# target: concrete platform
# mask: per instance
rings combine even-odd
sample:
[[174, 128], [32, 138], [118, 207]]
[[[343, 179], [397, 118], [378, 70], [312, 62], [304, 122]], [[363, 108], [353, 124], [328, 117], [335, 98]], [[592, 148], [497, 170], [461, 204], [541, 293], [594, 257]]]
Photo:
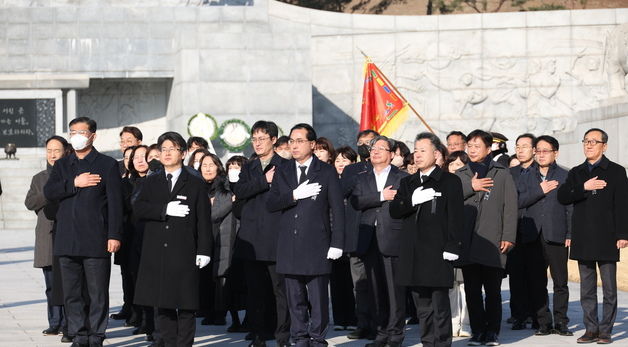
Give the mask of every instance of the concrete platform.
[[[61, 347], [70, 345], [60, 343], [60, 336], [42, 336], [41, 331], [47, 327], [43, 276], [41, 270], [32, 268], [34, 232], [0, 229], [0, 346], [5, 347], [39, 346], [44, 347]], [[570, 327], [575, 333], [575, 337], [565, 337], [554, 335], [541, 337], [533, 336], [533, 330], [512, 331], [505, 320], [510, 314], [508, 305], [509, 293], [506, 280], [503, 286], [503, 322], [500, 340], [503, 345], [524, 346], [555, 347], [576, 344], [576, 338], [583, 333], [582, 314], [579, 302], [578, 284], [570, 283], [570, 304], [569, 315], [571, 322]], [[229, 334], [225, 333], [227, 326], [202, 326], [198, 324], [195, 346], [246, 346], [243, 333]], [[141, 336], [131, 336], [131, 328], [124, 328], [120, 321], [110, 320], [105, 346], [148, 346]], [[628, 346], [627, 332], [628, 328], [628, 293], [620, 292], [618, 297], [619, 307], [613, 338], [615, 346]], [[117, 312], [122, 304], [121, 282], [118, 266], [113, 266], [110, 290], [111, 312]], [[363, 346], [369, 341], [361, 340], [348, 340], [345, 336], [347, 332], [335, 332], [331, 326], [327, 337], [330, 345], [349, 347]], [[404, 346], [420, 346], [418, 326], [414, 325], [408, 327]], [[468, 338], [455, 338], [453, 346], [457, 347], [466, 346]], [[275, 342], [269, 341], [268, 346], [273, 346]], [[601, 299], [601, 290], [598, 295]]]

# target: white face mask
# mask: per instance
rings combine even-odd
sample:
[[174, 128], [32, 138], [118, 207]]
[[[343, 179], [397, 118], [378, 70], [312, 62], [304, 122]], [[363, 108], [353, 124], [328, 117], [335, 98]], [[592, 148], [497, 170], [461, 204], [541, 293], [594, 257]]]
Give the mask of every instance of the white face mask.
[[392, 159], [391, 164], [397, 167], [399, 167], [403, 166], [403, 158], [400, 156], [398, 155], [394, 155], [396, 156]]
[[193, 164], [193, 168], [196, 170], [198, 170], [198, 169], [200, 166], [200, 162], [194, 162]]
[[233, 183], [238, 182], [239, 178], [239, 175], [241, 170], [237, 169], [232, 169], [228, 170], [228, 176], [229, 182]]
[[70, 142], [75, 151], [80, 151], [86, 148], [89, 140], [88, 137], [78, 134], [77, 134], [70, 137]]
[[288, 160], [292, 159], [292, 156], [290, 151], [280, 151], [276, 153], [283, 158]]
[[500, 149], [499, 144], [500, 143], [492, 143], [491, 147], [491, 151], [496, 151]]

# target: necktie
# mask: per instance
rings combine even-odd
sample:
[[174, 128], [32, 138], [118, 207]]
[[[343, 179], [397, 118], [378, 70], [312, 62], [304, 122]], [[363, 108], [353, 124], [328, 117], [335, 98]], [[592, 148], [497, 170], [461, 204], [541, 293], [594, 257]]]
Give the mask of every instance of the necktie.
[[299, 168], [301, 171], [300, 178], [299, 176], [299, 181], [298, 183], [300, 184], [306, 181], [307, 177], [306, 176], [306, 172], [307, 166], [303, 165], [304, 166], [299, 166]]
[[172, 174], [167, 174], [168, 188], [170, 193], [172, 190]]
[[421, 180], [422, 184], [424, 184], [428, 178], [430, 176], [426, 175], [421, 175]]

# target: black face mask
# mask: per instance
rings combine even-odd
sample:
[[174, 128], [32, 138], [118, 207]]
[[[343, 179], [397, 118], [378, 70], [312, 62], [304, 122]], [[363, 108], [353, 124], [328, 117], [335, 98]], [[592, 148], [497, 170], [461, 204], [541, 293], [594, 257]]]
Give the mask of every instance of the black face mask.
[[361, 145], [359, 146], [358, 147], [358, 153], [362, 160], [365, 160], [370, 157], [370, 153], [369, 146], [367, 145]]
[[163, 169], [163, 165], [158, 159], [154, 159], [149, 162], [149, 169], [151, 172], [155, 172], [160, 170]]

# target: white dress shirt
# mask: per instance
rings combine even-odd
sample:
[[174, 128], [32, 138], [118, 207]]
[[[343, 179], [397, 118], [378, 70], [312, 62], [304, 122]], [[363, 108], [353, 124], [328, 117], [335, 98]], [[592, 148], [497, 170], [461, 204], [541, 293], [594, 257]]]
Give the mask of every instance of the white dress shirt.
[[383, 190], [384, 190], [387, 179], [388, 176], [391, 170], [391, 165], [388, 165], [387, 167], [382, 170], [378, 173], [374, 168], [373, 172], [375, 176], [377, 191], [380, 192], [380, 201], [384, 201]]
[[172, 188], [173, 190], [179, 177], [182, 171], [182, 167], [181, 167], [173, 172], [168, 172], [165, 170], [164, 169], [165, 173], [167, 179], [167, 175], [170, 174], [172, 175], [172, 180], [171, 178], [172, 184]]
[[[313, 156], [309, 156], [311, 157], [302, 164], [295, 160], [297, 176], [297, 182], [301, 181], [300, 180], [301, 171], [300, 167], [302, 166], [306, 166], [305, 173], [307, 175], [313, 159]], [[310, 183], [312, 182], [307, 182]]]

